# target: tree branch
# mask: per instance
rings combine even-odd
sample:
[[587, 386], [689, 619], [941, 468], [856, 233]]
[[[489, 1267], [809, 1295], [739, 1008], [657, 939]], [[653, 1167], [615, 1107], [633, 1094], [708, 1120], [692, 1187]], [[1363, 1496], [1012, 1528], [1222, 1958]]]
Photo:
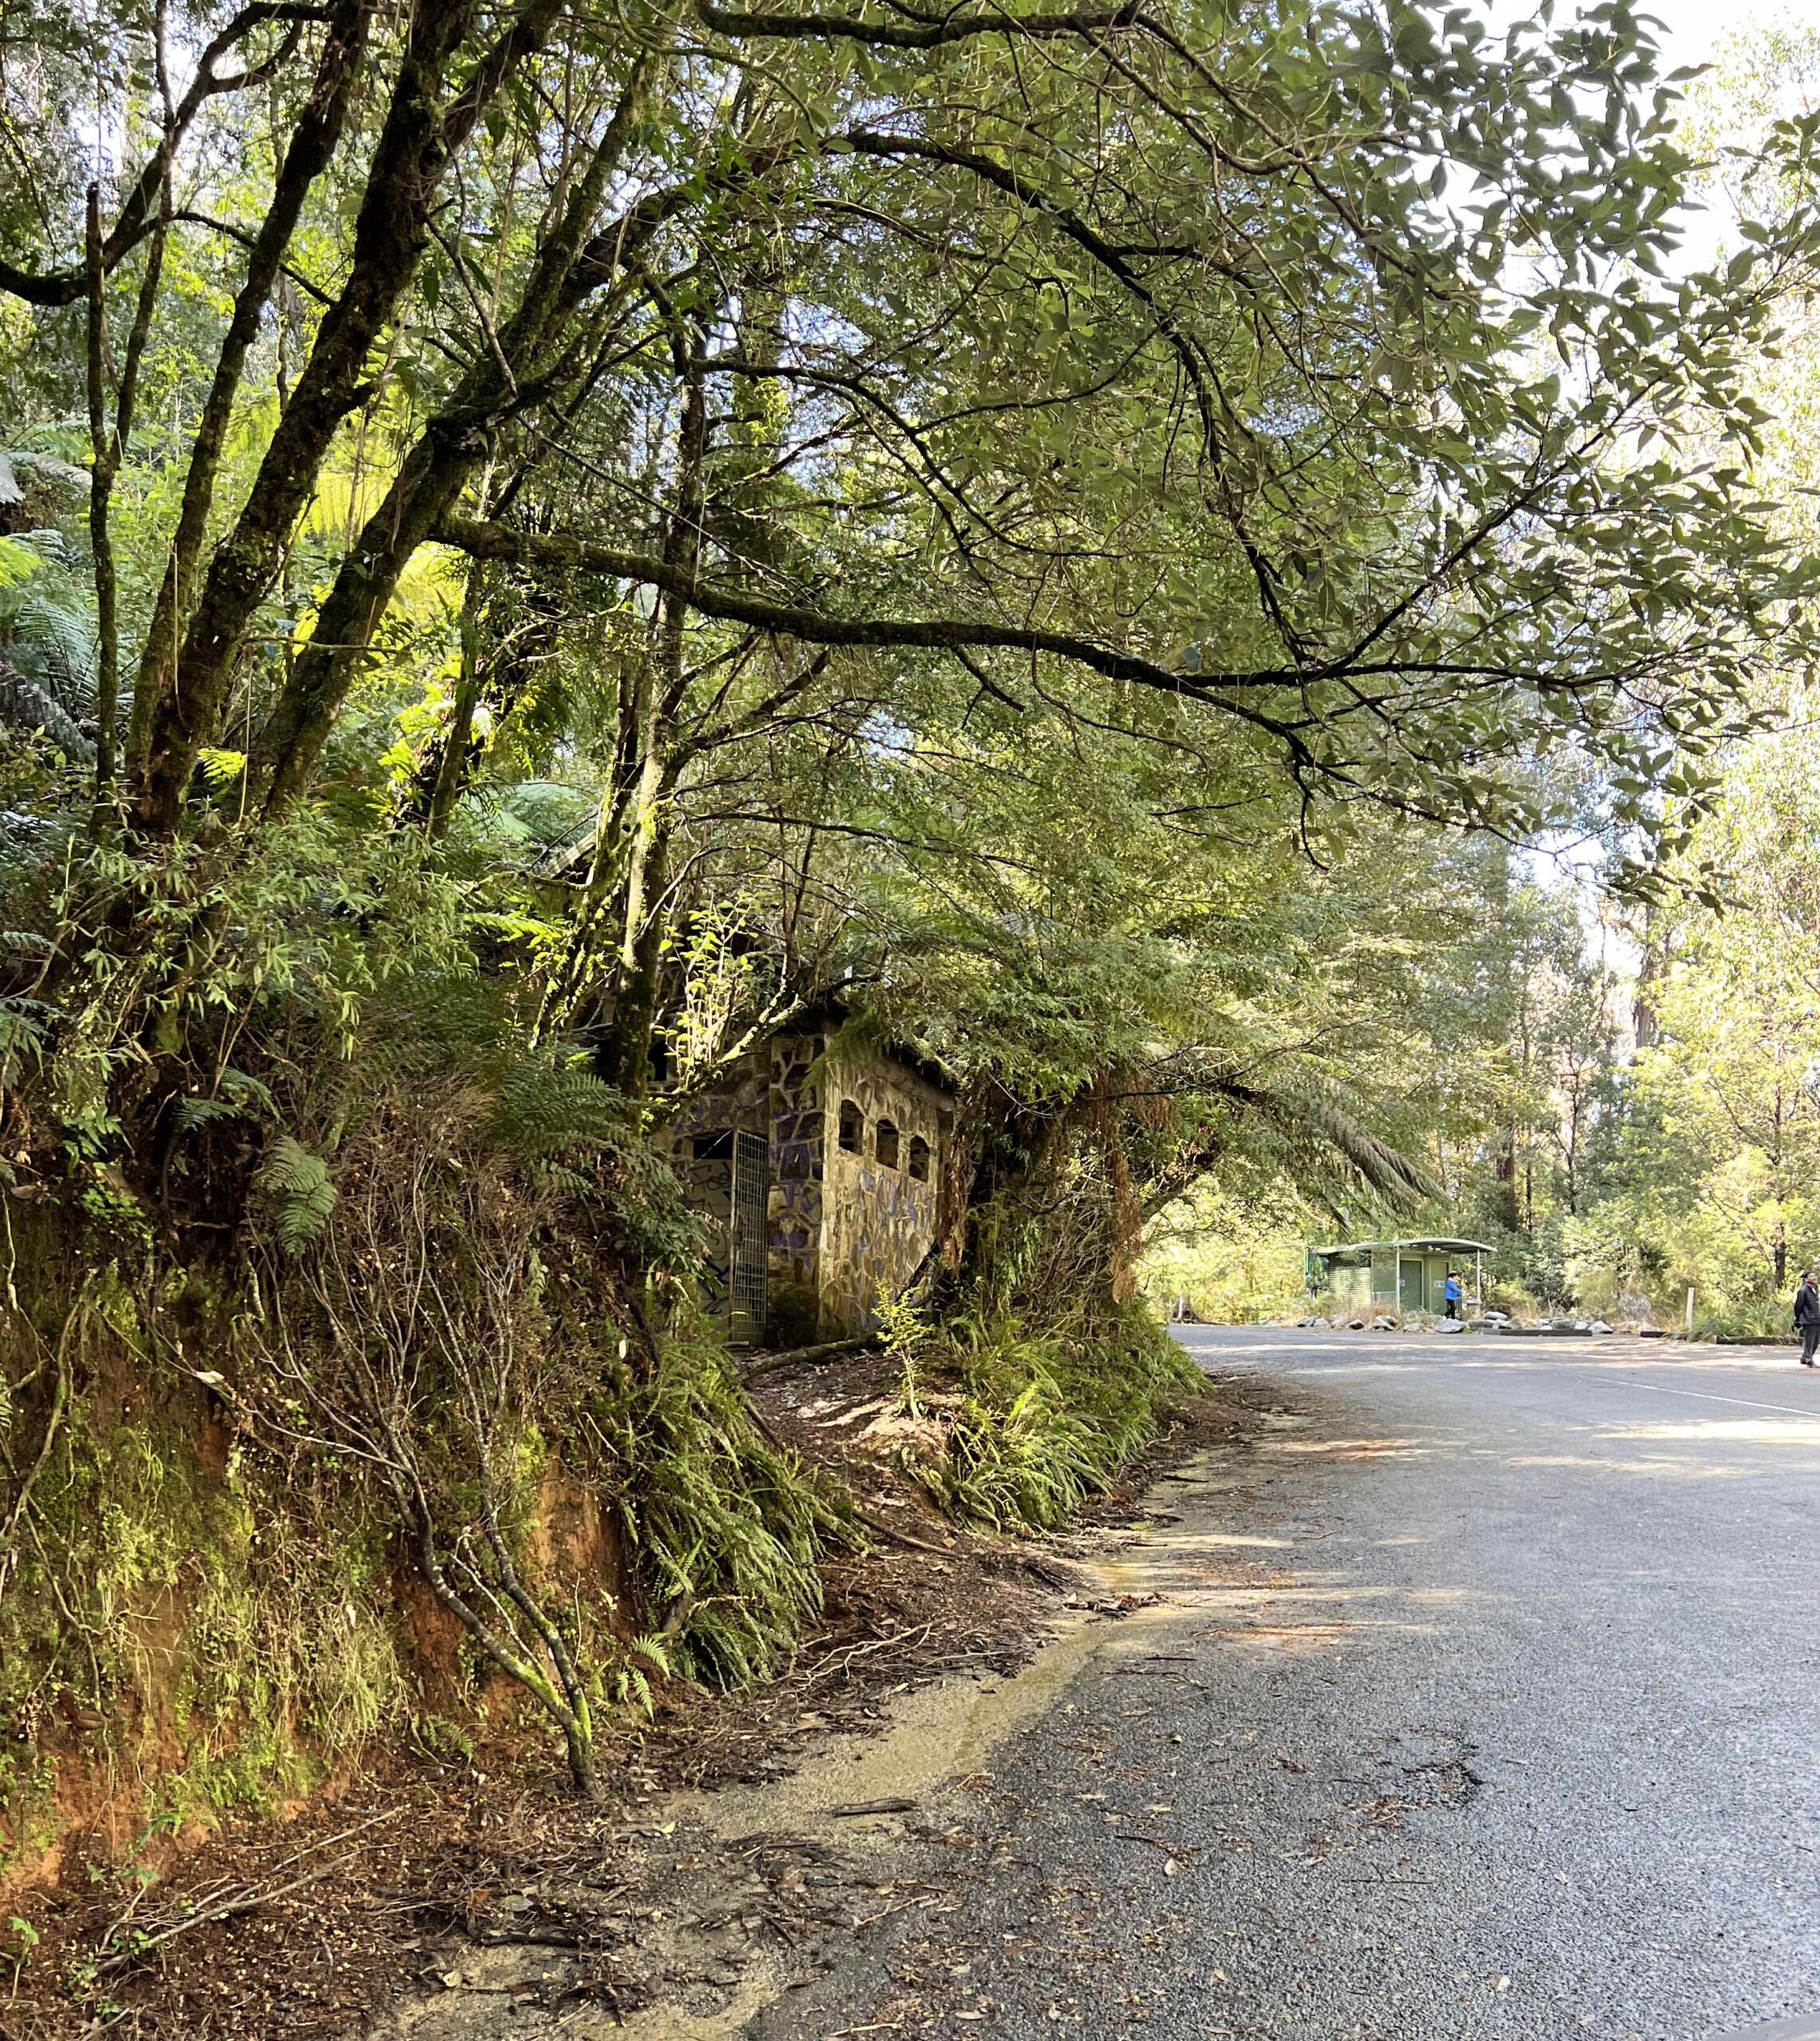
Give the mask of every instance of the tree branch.
[[1003, 9], [975, 10], [908, 26], [869, 22], [854, 15], [799, 15], [725, 9], [706, 0], [698, 0], [697, 16], [710, 30], [732, 37], [847, 39], [879, 47], [925, 50], [991, 33], [1036, 40], [1073, 37], [1091, 37], [1132, 26], [1140, 17], [1136, 0], [1110, 10], [1080, 11], [1058, 15], [1022, 17]]

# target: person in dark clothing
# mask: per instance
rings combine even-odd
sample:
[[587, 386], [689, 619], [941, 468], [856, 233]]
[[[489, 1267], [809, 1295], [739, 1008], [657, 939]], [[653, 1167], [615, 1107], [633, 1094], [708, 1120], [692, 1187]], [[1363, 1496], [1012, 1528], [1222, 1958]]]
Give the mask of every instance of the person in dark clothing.
[[1794, 1324], [1802, 1335], [1801, 1365], [1811, 1368], [1816, 1367], [1816, 1351], [1820, 1349], [1820, 1286], [1817, 1286], [1814, 1271], [1804, 1272], [1794, 1303]]

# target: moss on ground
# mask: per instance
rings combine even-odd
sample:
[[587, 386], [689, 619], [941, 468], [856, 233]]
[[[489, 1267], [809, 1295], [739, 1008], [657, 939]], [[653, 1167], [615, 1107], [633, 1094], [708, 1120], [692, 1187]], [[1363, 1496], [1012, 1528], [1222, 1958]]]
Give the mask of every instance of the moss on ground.
[[[465, 1638], [441, 1655], [438, 1692], [427, 1701], [410, 1559], [380, 1485], [350, 1456], [285, 1442], [248, 1418], [246, 1358], [210, 1331], [242, 1299], [217, 1272], [180, 1335], [178, 1284], [159, 1284], [162, 1337], [147, 1337], [151, 1290], [114, 1280], [103, 1308], [85, 1278], [40, 1288], [41, 1322], [13, 1321], [0, 1431], [14, 1473], [0, 1493], [0, 1524], [49, 1436], [11, 1549], [0, 1605], [0, 1871], [26, 1867], [75, 1822], [103, 1821], [123, 1837], [296, 1800], [387, 1735], [458, 1748], [485, 1721], [492, 1736], [534, 1737], [534, 1718], [489, 1691], [489, 1669]], [[843, 1506], [757, 1428], [724, 1350], [710, 1329], [679, 1308], [651, 1364], [633, 1365], [604, 1314], [572, 1355], [580, 1392], [526, 1429], [513, 1469], [514, 1539], [527, 1554], [540, 1544], [537, 1496], [554, 1469], [615, 1533], [591, 1549], [595, 1577], [577, 1582], [567, 1561], [545, 1583], [574, 1626], [596, 1699], [606, 1711], [648, 1705], [655, 1673], [736, 1687], [776, 1671], [820, 1605], [817, 1559], [849, 1534]], [[67, 1388], [49, 1430], [53, 1378]]]

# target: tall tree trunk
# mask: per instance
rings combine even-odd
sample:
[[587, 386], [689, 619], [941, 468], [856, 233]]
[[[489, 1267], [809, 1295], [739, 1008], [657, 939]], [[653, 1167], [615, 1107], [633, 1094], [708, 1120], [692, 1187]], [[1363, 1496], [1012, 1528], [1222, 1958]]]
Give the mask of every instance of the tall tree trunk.
[[[595, 1067], [604, 1080], [635, 1096], [648, 1090], [668, 876], [672, 800], [682, 758], [675, 729], [688, 690], [686, 656], [689, 601], [666, 589], [657, 613], [654, 655], [635, 667], [631, 691], [622, 701], [619, 769], [597, 831], [596, 858], [575, 932], [546, 996], [538, 1031], [545, 1035], [563, 1027], [595, 969], [595, 942], [607, 925], [617, 930], [609, 993], [611, 1017], [596, 1041]], [[700, 334], [692, 321], [675, 321], [671, 342], [683, 398], [678, 423], [676, 468], [663, 550], [664, 560], [692, 582], [702, 554], [703, 488], [710, 426]]]
[[347, 284], [320, 323], [312, 352], [269, 442], [246, 501], [229, 536], [213, 555], [187, 619], [171, 610], [171, 641], [179, 647], [168, 666], [154, 657], [135, 788], [140, 825], [148, 835], [171, 835], [177, 828], [199, 753], [217, 734], [242, 650], [341, 423], [361, 400], [369, 358], [416, 273], [427, 238], [428, 222], [450, 163], [508, 76], [548, 37], [562, 0], [529, 0], [451, 96], [448, 77], [474, 22], [478, 0], [419, 0], [356, 222], [353, 258]]
[[343, 562], [319, 616], [315, 632], [258, 734], [248, 771], [251, 790], [269, 816], [283, 814], [305, 793], [336, 714], [409, 563], [489, 456], [493, 433], [547, 369], [546, 353], [560, 342], [580, 297], [613, 273], [613, 265], [593, 264], [581, 275], [591, 246], [588, 238], [614, 173], [634, 135], [650, 69], [649, 60], [639, 63], [558, 223], [541, 246], [517, 311], [407, 454], [401, 471]]
[[424, 822], [425, 836], [434, 843], [445, 835], [468, 769], [474, 722], [482, 694], [485, 667], [481, 645], [481, 602], [485, 571], [484, 564], [478, 560], [469, 564], [460, 627], [462, 655], [458, 682], [447, 726], [441, 734], [440, 749]]
[[128, 777], [144, 788], [159, 704], [179, 686], [179, 647], [195, 570], [205, 541], [226, 435], [250, 351], [258, 334], [309, 193], [334, 157], [366, 53], [372, 13], [371, 0], [337, 0], [330, 17], [310, 94], [285, 148], [270, 203], [252, 247], [192, 443], [176, 530], [140, 659], [127, 756]]

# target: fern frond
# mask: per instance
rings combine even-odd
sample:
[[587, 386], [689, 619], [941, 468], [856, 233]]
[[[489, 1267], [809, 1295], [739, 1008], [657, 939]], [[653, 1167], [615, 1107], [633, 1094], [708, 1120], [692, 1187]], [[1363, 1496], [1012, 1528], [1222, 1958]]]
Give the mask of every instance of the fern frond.
[[87, 709], [92, 699], [96, 650], [93, 628], [88, 615], [72, 605], [56, 600], [46, 591], [30, 587], [17, 600], [10, 621], [9, 651], [22, 671], [70, 710]]
[[62, 706], [39, 686], [27, 679], [10, 660], [0, 658], [0, 724], [29, 731], [41, 730], [69, 757], [88, 764], [94, 760], [96, 748], [83, 734]]
[[630, 1134], [627, 1102], [619, 1093], [586, 1070], [529, 1056], [515, 1064], [500, 1082], [495, 1120], [497, 1135], [510, 1150], [527, 1161], [544, 1162], [580, 1148], [619, 1147]]
[[679, 1677], [671, 1653], [672, 1638], [661, 1633], [648, 1631], [634, 1638], [630, 1650], [650, 1663], [665, 1677]]
[[337, 1196], [324, 1158], [304, 1148], [292, 1135], [279, 1135], [268, 1150], [255, 1178], [257, 1188], [275, 1205], [277, 1230], [280, 1244], [286, 1253], [294, 1253], [323, 1234]]

